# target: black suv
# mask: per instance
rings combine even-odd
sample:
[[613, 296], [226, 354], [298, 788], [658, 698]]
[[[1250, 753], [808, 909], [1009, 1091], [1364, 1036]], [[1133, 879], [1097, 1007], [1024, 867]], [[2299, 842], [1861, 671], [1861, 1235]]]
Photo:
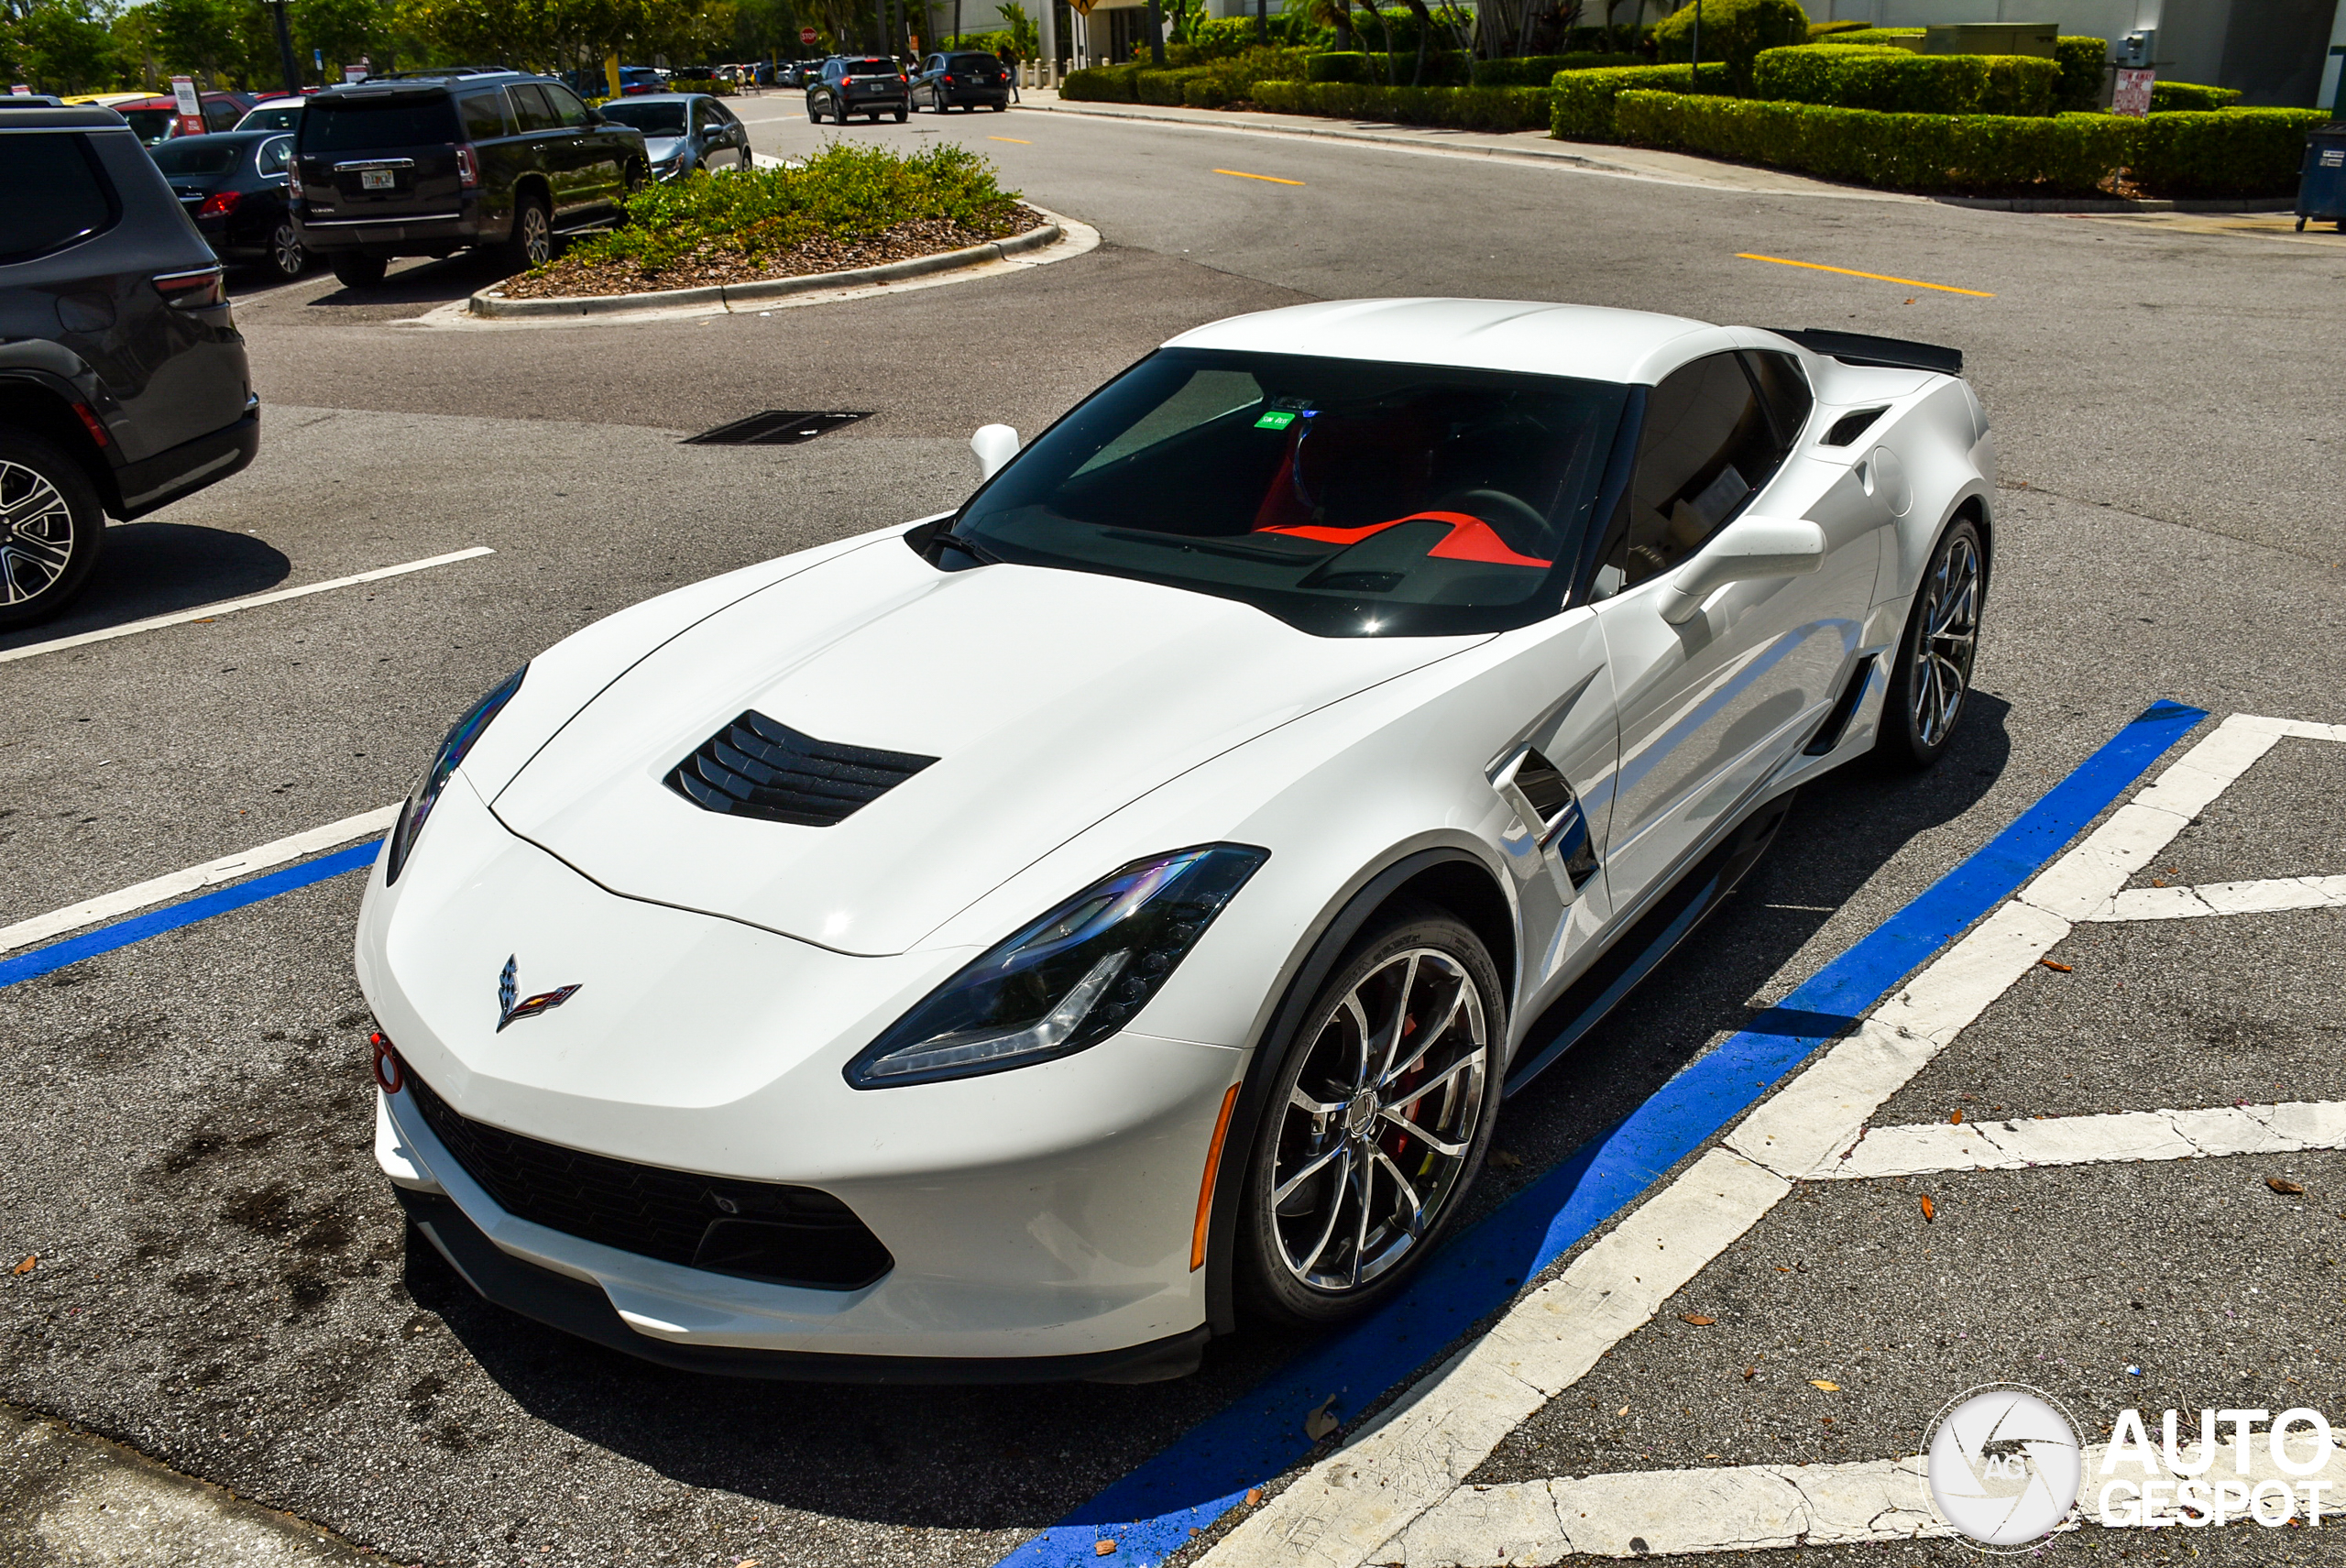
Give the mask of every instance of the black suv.
[[875, 122], [882, 112], [892, 112], [898, 123], [907, 120], [910, 106], [908, 79], [895, 59], [881, 56], [840, 56], [825, 60], [819, 76], [810, 81], [806, 91], [808, 120], [819, 124], [827, 115], [843, 126], [851, 114], [862, 114]]
[[0, 630], [28, 623], [61, 609], [84, 585], [102, 546], [104, 515], [133, 519], [243, 469], [258, 449], [258, 415], [243, 339], [234, 325], [218, 261], [127, 124], [113, 111], [97, 107], [13, 108], [0, 105]]
[[296, 137], [293, 206], [302, 245], [328, 258], [339, 280], [353, 288], [380, 282], [389, 258], [402, 256], [444, 257], [467, 247], [502, 247], [506, 264], [517, 272], [549, 259], [556, 236], [608, 225], [619, 217], [621, 197], [649, 182], [650, 166], [641, 132], [598, 116], [560, 81], [506, 71], [454, 69], [324, 90], [307, 99]]

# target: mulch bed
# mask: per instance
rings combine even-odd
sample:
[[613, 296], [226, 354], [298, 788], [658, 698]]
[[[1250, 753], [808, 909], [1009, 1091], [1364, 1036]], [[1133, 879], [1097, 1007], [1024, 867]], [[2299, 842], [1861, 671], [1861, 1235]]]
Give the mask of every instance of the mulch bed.
[[734, 284], [860, 269], [965, 248], [1042, 227], [1045, 218], [1022, 205], [998, 232], [979, 232], [945, 219], [905, 222], [874, 236], [845, 239], [825, 236], [787, 250], [754, 257], [710, 244], [655, 274], [646, 274], [632, 258], [594, 265], [563, 257], [538, 273], [514, 278], [501, 287], [508, 299], [613, 295]]

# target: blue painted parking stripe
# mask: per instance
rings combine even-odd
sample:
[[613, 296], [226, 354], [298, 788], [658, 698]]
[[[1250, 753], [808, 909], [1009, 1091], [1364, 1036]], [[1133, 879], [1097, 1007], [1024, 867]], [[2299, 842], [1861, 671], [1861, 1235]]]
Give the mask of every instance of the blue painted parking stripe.
[[1241, 1501], [1249, 1487], [1269, 1481], [1310, 1453], [1303, 1419], [1332, 1393], [1339, 1416], [1361, 1409], [1512, 1297], [1520, 1286], [1632, 1202], [1658, 1179], [1765, 1095], [1766, 1091], [2023, 884], [2206, 716], [2203, 710], [2161, 700], [2131, 722], [1995, 838], [1720, 1047], [1688, 1065], [1625, 1120], [1541, 1177], [1431, 1260], [1418, 1282], [1379, 1312], [1314, 1347], [1002, 1560], [1002, 1568], [1069, 1568], [1100, 1562], [1099, 1542], [1115, 1541], [1115, 1563], [1158, 1563]]
[[380, 847], [380, 839], [369, 839], [334, 852], [190, 899], [120, 919], [63, 940], [0, 959], [0, 988], [36, 979], [67, 966], [292, 891], [371, 866]]

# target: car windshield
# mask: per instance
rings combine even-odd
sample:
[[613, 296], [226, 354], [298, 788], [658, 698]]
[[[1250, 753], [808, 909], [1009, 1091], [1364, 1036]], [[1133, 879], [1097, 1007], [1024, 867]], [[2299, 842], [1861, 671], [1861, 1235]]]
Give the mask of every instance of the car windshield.
[[167, 141], [150, 149], [150, 156], [158, 168], [167, 176], [214, 175], [225, 172], [235, 165], [242, 149], [241, 144], [215, 142], [207, 137]]
[[1579, 556], [1628, 393], [1617, 383], [1376, 361], [1165, 349], [1127, 371], [1047, 432], [970, 501], [950, 527], [983, 553], [1005, 561], [1139, 578], [1248, 602], [1310, 633], [1328, 636], [1461, 634], [1523, 625], [1558, 609]]
[[288, 130], [297, 124], [301, 112], [301, 105], [287, 105], [280, 107], [262, 106], [248, 113], [236, 124], [239, 130]]
[[685, 105], [682, 102], [661, 102], [653, 103], [614, 101], [602, 105], [601, 113], [608, 119], [635, 127], [648, 136], [680, 137], [685, 134]]
[[119, 111], [139, 140], [150, 146], [162, 142], [170, 137], [178, 116], [174, 108], [143, 108]]
[[319, 155], [453, 143], [460, 139], [451, 99], [443, 93], [421, 97], [402, 96], [379, 99], [322, 99], [310, 104], [300, 117], [300, 147], [302, 153]]

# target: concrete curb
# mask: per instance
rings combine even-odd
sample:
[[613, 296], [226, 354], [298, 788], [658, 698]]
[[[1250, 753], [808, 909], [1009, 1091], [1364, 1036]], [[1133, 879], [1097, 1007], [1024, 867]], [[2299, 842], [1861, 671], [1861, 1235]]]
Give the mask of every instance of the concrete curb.
[[761, 302], [797, 294], [891, 281], [989, 264], [1057, 243], [1066, 234], [1058, 221], [1047, 221], [1039, 227], [1012, 237], [957, 250], [866, 268], [737, 284], [613, 295], [510, 300], [500, 297], [500, 284], [473, 293], [466, 305], [472, 314], [493, 319], [569, 317], [631, 313], [665, 308], [709, 305], [729, 310], [734, 303]]
[[1255, 119], [1225, 119], [1220, 122], [1197, 116], [1156, 113], [1118, 104], [1031, 103], [1013, 106], [1036, 112], [1061, 113], [1099, 117], [1390, 145], [1500, 159], [1519, 159], [1535, 162], [1555, 162], [1609, 172], [1643, 175], [1647, 171], [1546, 147], [1500, 148], [1464, 142], [1451, 143], [1433, 139], [1432, 136], [1411, 136], [1310, 124], [1311, 116], [1293, 116], [1298, 125], [1265, 125]]
[[1979, 210], [2045, 214], [2115, 214], [2137, 213], [2261, 213], [2294, 211], [2294, 198], [2233, 199], [2022, 198], [1935, 196], [1928, 198], [1942, 204]]

